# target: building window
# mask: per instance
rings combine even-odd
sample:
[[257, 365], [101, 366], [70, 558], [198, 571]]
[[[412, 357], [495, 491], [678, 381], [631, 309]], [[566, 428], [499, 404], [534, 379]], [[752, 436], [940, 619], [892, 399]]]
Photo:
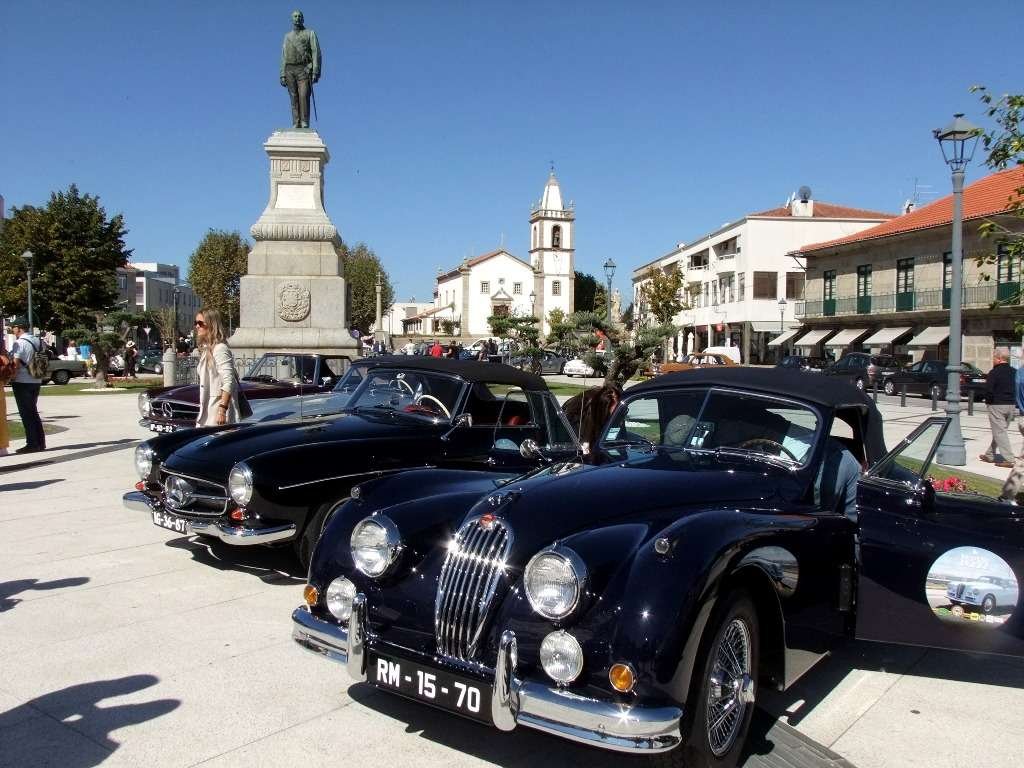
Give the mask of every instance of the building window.
[[490, 285], [489, 281], [482, 281], [480, 284], [480, 294], [489, 294], [490, 290]]
[[911, 258], [897, 260], [897, 293], [911, 293], [914, 289], [914, 259]]
[[1016, 302], [1020, 288], [1020, 268], [1016, 258], [1010, 252], [1008, 243], [999, 243], [997, 247], [997, 301], [1011, 301]]
[[552, 247], [556, 249], [561, 248], [561, 228], [559, 225], [555, 225], [552, 229]]
[[776, 272], [767, 272], [755, 271], [753, 274], [753, 299], [778, 299], [778, 276]]
[[826, 270], [823, 274], [823, 299], [828, 300], [834, 300], [835, 298], [836, 270]]
[[802, 300], [804, 296], [805, 275], [801, 272], [786, 272], [786, 298], [789, 300]]
[[727, 276], [720, 278], [720, 296], [723, 303], [731, 303], [735, 299], [733, 290], [735, 275], [727, 275]]
[[561, 280], [554, 280], [552, 283], [552, 296], [561, 296]]
[[522, 282], [513, 282], [513, 295], [522, 295]]
[[537, 246], [537, 226], [535, 225], [532, 232], [532, 244], [535, 249]]
[[857, 268], [857, 296], [860, 297], [870, 296], [872, 292], [872, 265], [859, 265]]
[[745, 300], [745, 273], [740, 273], [738, 276], [738, 280], [737, 301], [741, 302]]

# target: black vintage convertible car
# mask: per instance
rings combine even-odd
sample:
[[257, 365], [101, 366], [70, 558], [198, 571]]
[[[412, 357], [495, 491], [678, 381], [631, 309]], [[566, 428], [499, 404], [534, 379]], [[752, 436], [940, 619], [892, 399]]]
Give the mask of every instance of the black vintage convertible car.
[[947, 420], [932, 418], [886, 455], [879, 413], [869, 399], [848, 382], [785, 371], [719, 368], [666, 375], [628, 389], [599, 442], [603, 464], [554, 463], [525, 476], [502, 479], [474, 472], [417, 471], [360, 484], [329, 518], [312, 560], [304, 603], [293, 614], [293, 637], [300, 646], [345, 665], [352, 678], [508, 731], [522, 726], [606, 749], [656, 756], [656, 762], [696, 767], [734, 765], [742, 752], [759, 686], [783, 689], [802, 675], [843, 635], [1024, 656], [1024, 619], [1011, 589], [992, 612], [966, 607], [958, 595], [996, 581], [1016, 585], [1024, 575], [1024, 524], [1018, 507], [974, 496], [939, 493], [924, 479]]
[[149, 514], [154, 524], [181, 533], [194, 533], [237, 545], [292, 543], [301, 561], [306, 564], [327, 512], [355, 483], [413, 467], [474, 467], [525, 471], [541, 462], [537, 444], [568, 457], [576, 451], [576, 442], [553, 396], [540, 378], [500, 364], [404, 357], [374, 360], [339, 413], [319, 418], [189, 430], [156, 437], [137, 446], [135, 459], [140, 481], [123, 499], [125, 507]]

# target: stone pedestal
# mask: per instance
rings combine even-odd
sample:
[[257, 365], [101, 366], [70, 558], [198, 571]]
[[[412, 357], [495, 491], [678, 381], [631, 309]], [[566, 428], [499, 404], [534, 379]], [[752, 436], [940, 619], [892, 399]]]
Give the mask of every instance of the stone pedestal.
[[323, 200], [323, 171], [330, 158], [327, 148], [317, 132], [308, 128], [275, 131], [263, 146], [270, 159], [270, 197], [267, 207], [250, 231], [256, 243], [249, 256], [247, 274], [240, 279], [240, 325], [228, 342], [237, 356], [258, 356], [268, 350], [311, 351], [359, 355], [359, 345], [348, 332], [347, 298], [338, 231], [326, 213]]

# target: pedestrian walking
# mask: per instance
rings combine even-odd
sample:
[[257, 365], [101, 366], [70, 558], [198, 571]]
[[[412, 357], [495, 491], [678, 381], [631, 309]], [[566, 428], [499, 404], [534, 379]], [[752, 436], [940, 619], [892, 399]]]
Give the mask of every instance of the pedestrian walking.
[[437, 358], [441, 358], [443, 355], [443, 349], [439, 341], [435, 340], [430, 348], [429, 353], [431, 357]]
[[200, 410], [196, 422], [197, 426], [214, 426], [237, 422], [239, 418], [239, 386], [232, 353], [225, 340], [226, 336], [221, 314], [216, 309], [202, 309], [196, 314], [195, 323], [197, 345], [200, 350], [198, 368], [200, 393], [199, 398]]
[[137, 379], [136, 370], [136, 366], [138, 355], [135, 342], [129, 339], [126, 344], [123, 358], [125, 369], [125, 376]]
[[1010, 353], [1006, 346], [995, 347], [993, 354], [993, 366], [988, 374], [984, 396], [987, 407], [992, 439], [987, 452], [978, 456], [981, 460], [1003, 468], [1013, 468], [1014, 453], [1009, 439], [1008, 428], [1017, 411], [1015, 373], [1009, 363]]
[[3, 331], [2, 323], [0, 323], [0, 456], [8, 456], [10, 439], [6, 410], [6, 385], [10, 383], [16, 373], [16, 368], [11, 354], [7, 352], [5, 344], [5, 335]]
[[38, 411], [38, 399], [42, 380], [37, 366], [33, 364], [34, 359], [42, 350], [42, 342], [29, 332], [27, 318], [17, 316], [12, 323], [12, 330], [17, 339], [11, 348], [16, 372], [11, 384], [26, 437], [26, 445], [16, 450], [17, 454], [41, 452], [45, 450], [45, 437], [41, 420]]
[[[1003, 487], [999, 498], [1010, 501], [1015, 501], [1018, 495], [1024, 488], [1024, 448], [1021, 453], [1016, 459], [1012, 469]], [[1017, 411], [1017, 424], [1019, 430], [1024, 438], [1024, 349], [1022, 351], [1020, 364], [1015, 373], [1015, 403]]]

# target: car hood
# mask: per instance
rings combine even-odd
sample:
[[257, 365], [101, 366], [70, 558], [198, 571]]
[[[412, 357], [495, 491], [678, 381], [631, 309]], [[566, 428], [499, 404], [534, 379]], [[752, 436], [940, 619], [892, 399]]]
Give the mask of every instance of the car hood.
[[[298, 392], [298, 388], [290, 384], [272, 384], [242, 380], [239, 383], [239, 389], [249, 399], [256, 399], [281, 396]], [[147, 392], [151, 399], [172, 400], [184, 403], [198, 404], [199, 398], [199, 386], [195, 384], [150, 388]]]
[[251, 403], [252, 415], [242, 421], [249, 423], [256, 423], [286, 419], [292, 419], [339, 414], [353, 394], [349, 392], [329, 392], [278, 398], [270, 398], [258, 399]]
[[470, 514], [492, 513], [505, 520], [516, 532], [516, 545], [512, 555], [521, 565], [539, 549], [582, 530], [615, 523], [636, 521], [657, 523], [663, 517], [666, 524], [684, 514], [701, 510], [743, 507], [750, 509], [781, 509], [800, 497], [805, 482], [799, 474], [758, 462], [725, 460], [679, 453], [658, 453], [647, 457], [604, 466], [564, 465], [565, 471], [550, 470], [510, 484], [477, 504]]
[[447, 429], [447, 424], [434, 425], [424, 419], [400, 414], [373, 414], [346, 412], [336, 416], [305, 421], [297, 424], [293, 421], [273, 422], [245, 426], [204, 436], [178, 449], [163, 463], [166, 469], [190, 474], [222, 484], [234, 464], [256, 455], [300, 445], [323, 444], [347, 441], [358, 441], [385, 437], [397, 440], [420, 437], [429, 432]]

